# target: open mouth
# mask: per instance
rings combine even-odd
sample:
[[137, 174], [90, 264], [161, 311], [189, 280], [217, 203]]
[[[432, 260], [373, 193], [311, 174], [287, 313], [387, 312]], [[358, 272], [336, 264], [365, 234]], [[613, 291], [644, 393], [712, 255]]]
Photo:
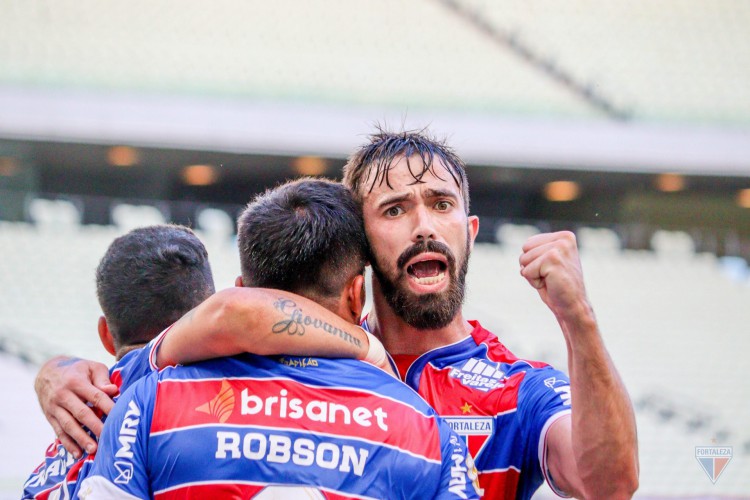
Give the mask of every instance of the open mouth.
[[410, 264], [405, 268], [408, 274], [418, 285], [433, 285], [442, 282], [445, 278], [448, 267], [444, 257], [432, 255], [420, 255]]

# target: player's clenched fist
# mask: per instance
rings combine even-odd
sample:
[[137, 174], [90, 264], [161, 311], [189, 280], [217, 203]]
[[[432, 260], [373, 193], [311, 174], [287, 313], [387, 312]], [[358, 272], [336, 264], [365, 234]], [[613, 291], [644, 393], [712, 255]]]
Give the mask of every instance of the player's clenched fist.
[[538, 234], [528, 239], [522, 248], [523, 252], [519, 260], [521, 267], [521, 275], [538, 291], [541, 298], [560, 321], [586, 311], [591, 311], [587, 300], [575, 234], [566, 230], [560, 232]]

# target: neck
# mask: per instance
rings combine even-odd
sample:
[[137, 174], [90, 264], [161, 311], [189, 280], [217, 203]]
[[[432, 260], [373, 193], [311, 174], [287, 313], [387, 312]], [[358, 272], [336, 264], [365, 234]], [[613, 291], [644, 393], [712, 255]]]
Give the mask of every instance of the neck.
[[118, 361], [128, 353], [131, 351], [142, 348], [147, 344], [142, 343], [140, 344], [135, 344], [124, 346], [119, 347], [116, 352], [116, 358]]
[[433, 349], [457, 342], [469, 336], [473, 328], [463, 317], [460, 311], [449, 324], [442, 328], [425, 330], [414, 328], [402, 320], [390, 307], [380, 291], [376, 280], [373, 280], [373, 298], [374, 306], [367, 319], [368, 325], [373, 334], [379, 337], [388, 352], [395, 355], [401, 354], [420, 355]]

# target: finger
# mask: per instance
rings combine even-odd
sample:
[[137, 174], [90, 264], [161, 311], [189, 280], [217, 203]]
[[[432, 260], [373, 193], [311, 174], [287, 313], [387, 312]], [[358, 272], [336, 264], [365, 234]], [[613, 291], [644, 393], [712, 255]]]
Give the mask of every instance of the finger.
[[544, 278], [538, 277], [528, 277], [525, 275], [524, 268], [521, 268], [521, 276], [524, 277], [531, 286], [536, 289], [540, 289], [545, 286], [545, 282]]
[[83, 454], [82, 450], [76, 443], [74, 439], [70, 436], [64, 433], [57, 436], [57, 438], [65, 449], [72, 454], [75, 459], [79, 459]]
[[525, 252], [537, 246], [553, 242], [554, 241], [563, 240], [567, 242], [575, 244], [576, 240], [575, 234], [569, 231], [558, 231], [560, 232], [542, 233], [529, 237], [521, 248]]
[[[113, 401], [108, 394], [93, 386], [89, 386], [84, 389], [81, 395], [84, 400], [90, 402], [94, 407], [99, 409], [105, 414], [109, 414], [109, 413], [114, 405]], [[79, 419], [80, 422], [93, 430], [88, 421], [81, 420]], [[86, 412], [83, 412], [83, 418], [92, 418], [90, 414]], [[97, 421], [101, 420], [94, 415]], [[92, 421], [91, 425], [96, 425]], [[111, 386], [115, 384], [107, 384]]]
[[553, 241], [538, 245], [525, 251], [519, 258], [519, 262], [521, 266], [525, 267], [529, 266], [532, 262], [549, 253], [555, 252], [559, 252], [558, 243]]
[[82, 455], [82, 450], [70, 436], [63, 431], [62, 427], [58, 421], [54, 416], [48, 415], [47, 418], [54, 431], [56, 438], [59, 440], [63, 447], [77, 459]]
[[[96, 442], [81, 426], [75, 419], [74, 416], [60, 411], [56, 416], [62, 428], [62, 432], [58, 437], [64, 444], [67, 440], [73, 443], [90, 454], [96, 450]], [[101, 420], [99, 424], [101, 431]], [[69, 449], [67, 444], [65, 449]]]
[[105, 364], [94, 362], [89, 362], [88, 366], [91, 376], [91, 383], [95, 386], [101, 388], [108, 385], [112, 384], [110, 379], [109, 370]]
[[542, 289], [545, 285], [544, 276], [542, 273], [542, 266], [545, 260], [543, 256], [533, 260], [528, 265], [521, 267], [521, 275], [528, 281], [530, 285], [536, 289]]
[[100, 387], [101, 390], [108, 395], [108, 396], [113, 397], [119, 394], [119, 388], [116, 384], [112, 383], [111, 383], [104, 386]]
[[78, 433], [71, 432], [69, 420], [74, 419], [75, 426], [79, 428], [82, 424], [92, 431], [98, 437], [100, 433], [103, 425], [99, 417], [94, 412], [94, 410], [83, 402], [75, 394], [70, 393], [69, 397], [67, 397], [60, 402], [61, 411], [54, 414], [60, 422], [66, 432], [72, 435], [80, 445], [81, 443], [77, 437]]

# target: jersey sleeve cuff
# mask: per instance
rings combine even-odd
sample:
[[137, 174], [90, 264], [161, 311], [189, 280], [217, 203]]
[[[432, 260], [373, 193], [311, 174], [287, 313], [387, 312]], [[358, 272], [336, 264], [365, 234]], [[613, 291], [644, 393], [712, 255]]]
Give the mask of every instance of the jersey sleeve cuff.
[[157, 364], [157, 354], [161, 344], [166, 335], [172, 327], [174, 325], [170, 325], [149, 343], [149, 364], [152, 371], [159, 371], [159, 368]]
[[572, 497], [556, 486], [548, 470], [547, 457], [547, 437], [549, 429], [556, 421], [565, 416], [571, 414], [571, 409], [565, 409], [554, 414], [547, 419], [540, 434], [538, 450], [539, 460], [544, 478], [552, 491], [558, 496], [564, 498], [570, 498]]

